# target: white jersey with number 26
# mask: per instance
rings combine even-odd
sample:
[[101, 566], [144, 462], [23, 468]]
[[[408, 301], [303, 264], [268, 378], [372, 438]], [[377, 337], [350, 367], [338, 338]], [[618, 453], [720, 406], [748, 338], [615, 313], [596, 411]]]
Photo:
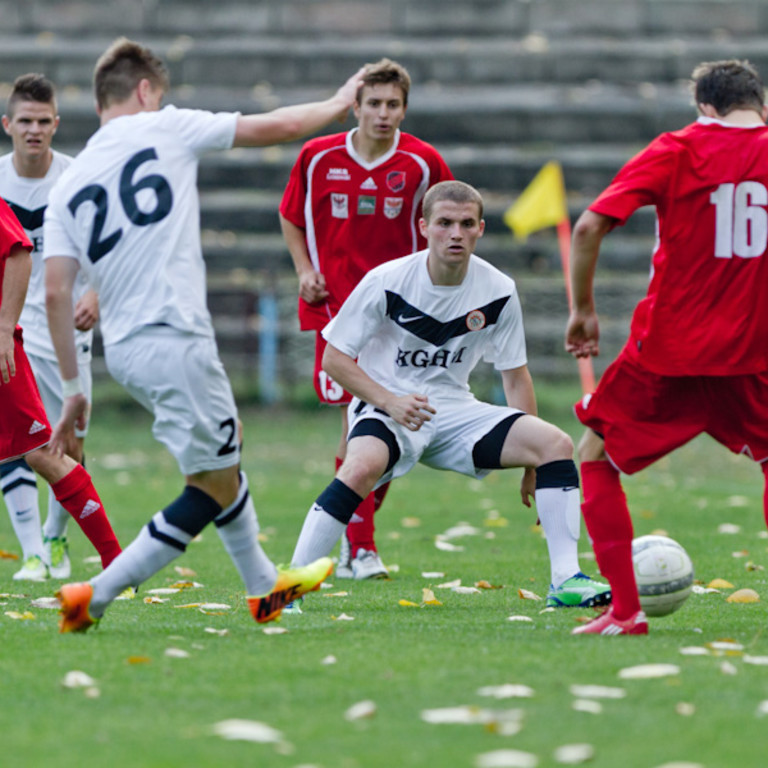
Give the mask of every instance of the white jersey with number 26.
[[232, 147], [238, 113], [213, 113], [167, 106], [161, 110], [113, 118], [95, 133], [51, 191], [44, 227], [44, 258], [64, 256], [78, 259], [100, 297], [102, 335], [106, 345], [116, 343], [147, 325], [162, 324], [184, 331], [213, 337], [212, 325], [206, 302], [206, 278], [200, 238], [199, 203], [196, 183], [199, 156], [207, 151]]

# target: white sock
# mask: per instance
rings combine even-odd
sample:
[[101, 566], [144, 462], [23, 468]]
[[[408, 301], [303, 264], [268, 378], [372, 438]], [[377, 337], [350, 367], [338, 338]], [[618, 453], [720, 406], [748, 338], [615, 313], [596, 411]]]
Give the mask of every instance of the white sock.
[[36, 484], [35, 473], [25, 466], [18, 466], [2, 478], [1, 484], [5, 501], [14, 531], [22, 548], [22, 556], [24, 560], [35, 555], [42, 557], [44, 552], [40, 523], [40, 518], [38, 502], [38, 492]]
[[346, 528], [346, 525], [330, 515], [320, 506], [313, 504], [306, 516], [292, 559], [292, 565], [297, 566], [307, 565], [320, 557], [328, 555], [332, 550]]
[[246, 476], [240, 472], [240, 487], [236, 501], [221, 512], [214, 521], [218, 533], [226, 550], [233, 561], [244, 583], [248, 596], [262, 596], [272, 591], [277, 578], [277, 569], [262, 548], [258, 540], [259, 527], [252, 499], [249, 494]]
[[541, 488], [534, 491], [538, 515], [545, 533], [550, 560], [552, 586], [557, 587], [580, 570], [577, 547], [580, 527], [580, 488], [556, 488]]
[[[89, 611], [94, 618], [100, 617], [110, 602], [129, 586], [137, 586], [148, 579], [183, 553], [183, 549], [166, 542], [173, 539], [184, 547], [192, 540], [192, 536], [167, 522], [161, 511], [154, 515], [150, 523], [142, 528], [138, 535], [105, 570], [90, 581], [94, 589]], [[152, 529], [159, 535], [152, 535]]]
[[43, 528], [43, 534], [47, 539], [61, 538], [66, 535], [67, 524], [70, 518], [70, 516], [66, 509], [57, 501], [52, 491], [49, 488], [49, 494], [48, 513]]

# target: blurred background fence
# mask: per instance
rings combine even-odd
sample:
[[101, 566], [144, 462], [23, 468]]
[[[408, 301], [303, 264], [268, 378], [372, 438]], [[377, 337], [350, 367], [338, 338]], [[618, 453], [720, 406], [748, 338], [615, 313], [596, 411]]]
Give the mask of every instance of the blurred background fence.
[[[477, 252], [517, 279], [525, 315], [533, 377], [577, 380], [576, 365], [561, 349], [567, 308], [555, 231], [542, 231], [519, 243], [503, 224], [502, 215], [545, 162], [557, 159], [563, 168], [571, 220], [575, 219], [630, 156], [659, 132], [680, 127], [695, 118], [686, 80], [697, 62], [726, 57], [747, 58], [768, 74], [768, 4], [763, 0], [267, 0], [112, 0], [108, 3], [29, 0], [23, 3], [0, 0], [0, 98], [4, 99], [15, 76], [27, 71], [42, 71], [58, 84], [61, 121], [55, 147], [76, 154], [97, 126], [89, 80], [97, 57], [114, 37], [125, 34], [151, 46], [169, 62], [173, 86], [168, 101], [178, 105], [249, 112], [326, 96], [362, 63], [388, 55], [407, 66], [414, 82], [404, 129], [436, 145], [458, 177], [480, 188], [487, 200], [487, 230]], [[301, 399], [309, 394], [314, 344], [311, 334], [300, 334], [295, 316], [297, 282], [279, 231], [277, 207], [300, 143], [265, 149], [235, 150], [206, 157], [200, 165], [203, 241], [209, 276], [210, 302], [222, 355], [241, 393], [268, 401]], [[603, 337], [598, 374], [623, 344], [632, 308], [645, 289], [654, 237], [653, 212], [643, 209], [607, 239], [597, 278]], [[491, 371], [482, 370], [475, 380], [481, 391], [492, 388]], [[96, 387], [106, 376], [101, 358], [96, 358]]]

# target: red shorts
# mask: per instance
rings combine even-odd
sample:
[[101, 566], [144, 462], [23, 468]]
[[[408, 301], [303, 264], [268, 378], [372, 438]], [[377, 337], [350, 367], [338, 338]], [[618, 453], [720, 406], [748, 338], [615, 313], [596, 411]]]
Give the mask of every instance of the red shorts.
[[21, 329], [17, 328], [14, 334], [16, 373], [6, 385], [0, 379], [0, 463], [20, 457], [48, 443], [51, 435], [51, 430], [35, 380], [33, 373], [23, 348]]
[[621, 472], [632, 474], [646, 467], [702, 433], [706, 433], [735, 453], [743, 453], [760, 463], [768, 461], [768, 372], [730, 377], [700, 376], [674, 377], [657, 375], [637, 365], [623, 353], [605, 371], [594, 394], [585, 396], [574, 408], [580, 422], [604, 437], [606, 455]]
[[332, 405], [348, 405], [351, 401], [353, 396], [349, 393], [340, 385], [331, 378], [322, 368], [322, 359], [327, 343], [318, 330], [316, 337], [316, 343], [315, 364], [313, 381], [316, 392], [321, 403]]

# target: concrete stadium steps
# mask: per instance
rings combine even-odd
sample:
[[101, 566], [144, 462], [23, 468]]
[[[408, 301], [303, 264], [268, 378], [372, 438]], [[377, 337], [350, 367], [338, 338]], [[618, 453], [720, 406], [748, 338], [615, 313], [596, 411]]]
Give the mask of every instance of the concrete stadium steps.
[[203, 29], [210, 33], [257, 33], [266, 31], [288, 37], [340, 33], [402, 36], [423, 35], [489, 36], [494, 35], [524, 36], [536, 31], [567, 38], [572, 35], [605, 34], [621, 37], [670, 33], [708, 33], [715, 29], [737, 35], [750, 34], [767, 24], [768, 9], [762, 0], [601, 0], [472, 0], [418, 0], [262, 0], [257, 3], [241, 0], [214, 3], [209, 0], [113, 0], [107, 4], [79, 0], [27, 0], [23, 3], [1, 0], [0, 9], [6, 34], [26, 33], [49, 29], [84, 36], [129, 34], [142, 35], [162, 33], [197, 34]]

